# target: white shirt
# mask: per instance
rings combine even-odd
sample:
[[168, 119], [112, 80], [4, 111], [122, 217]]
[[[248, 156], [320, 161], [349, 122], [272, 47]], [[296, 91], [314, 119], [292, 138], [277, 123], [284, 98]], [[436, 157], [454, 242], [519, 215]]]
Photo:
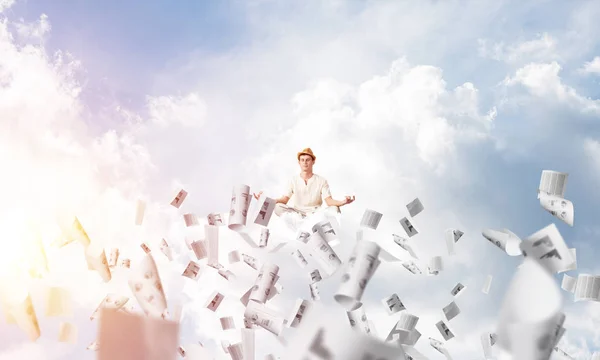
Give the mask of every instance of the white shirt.
[[299, 174], [293, 177], [288, 184], [287, 191], [284, 196], [290, 197], [294, 196], [294, 207], [301, 210], [312, 210], [320, 207], [323, 203], [323, 199], [331, 196], [330, 188], [326, 179], [314, 173], [306, 182], [304, 180]]

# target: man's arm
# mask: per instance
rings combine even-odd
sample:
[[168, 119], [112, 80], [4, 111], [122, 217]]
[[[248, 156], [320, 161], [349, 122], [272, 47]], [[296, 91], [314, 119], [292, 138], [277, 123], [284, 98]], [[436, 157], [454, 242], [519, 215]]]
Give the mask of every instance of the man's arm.
[[276, 201], [276, 203], [287, 204], [290, 199], [291, 198], [287, 196], [283, 196], [277, 199], [275, 199]]
[[[278, 203], [287, 204], [290, 199], [291, 198], [285, 195], [281, 197], [274, 200]], [[258, 192], [260, 193], [254, 193], [254, 197], [258, 200], [262, 195], [263, 191]]]
[[325, 197], [325, 201], [328, 206], [335, 206], [340, 207], [350, 203], [354, 201], [354, 198], [349, 196], [347, 196], [343, 199], [345, 200], [335, 200], [330, 196], [326, 198]]
[[331, 193], [328, 182], [325, 179], [325, 182], [321, 191], [322, 196], [324, 197], [325, 203], [329, 206], [335, 206], [340, 207], [353, 202], [355, 197], [351, 196], [345, 196], [344, 200], [336, 200], [332, 198]]

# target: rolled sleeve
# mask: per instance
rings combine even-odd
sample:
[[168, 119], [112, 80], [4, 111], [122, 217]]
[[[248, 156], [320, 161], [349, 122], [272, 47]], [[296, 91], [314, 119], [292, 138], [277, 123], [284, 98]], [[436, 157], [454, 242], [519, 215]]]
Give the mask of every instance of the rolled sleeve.
[[327, 181], [328, 180], [324, 180], [324, 183], [321, 190], [321, 194], [323, 199], [325, 199], [331, 196], [331, 193], [329, 185]]
[[293, 180], [290, 180], [288, 183], [286, 190], [287, 191], [283, 195], [289, 198], [292, 197], [292, 196], [294, 192], [294, 187]]

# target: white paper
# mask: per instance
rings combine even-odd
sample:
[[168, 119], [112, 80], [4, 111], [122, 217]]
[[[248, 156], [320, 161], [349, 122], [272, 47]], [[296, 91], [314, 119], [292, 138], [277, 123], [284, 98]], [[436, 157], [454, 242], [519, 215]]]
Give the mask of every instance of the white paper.
[[185, 224], [186, 224], [186, 227], [197, 226], [199, 225], [199, 222], [196, 215], [191, 213], [189, 213], [183, 215]]
[[90, 320], [93, 320], [97, 318], [100, 312], [103, 308], [107, 308], [117, 310], [121, 309], [128, 302], [129, 298], [125, 296], [120, 295], [111, 293], [112, 294], [107, 294], [90, 317]]
[[419, 198], [416, 198], [408, 204], [406, 206], [410, 216], [414, 217], [424, 210], [424, 208]]
[[329, 277], [336, 272], [342, 263], [339, 257], [331, 247], [320, 234], [319, 232], [314, 232], [310, 237], [307, 243], [307, 245], [310, 250], [311, 254], [319, 264]]
[[318, 232], [321, 237], [332, 247], [334, 247], [340, 243], [338, 236], [335, 230], [334, 225], [331, 220], [323, 220], [316, 223], [311, 227], [312, 233]]
[[485, 294], [489, 294], [489, 290], [490, 290], [493, 278], [492, 275], [487, 275], [486, 279], [482, 288], [482, 292]]
[[224, 330], [234, 329], [235, 327], [235, 325], [233, 317], [229, 316], [227, 317], [223, 317], [219, 318], [220, 324], [221, 324], [221, 328]]
[[405, 359], [405, 354], [402, 348], [388, 345], [377, 339], [354, 330], [346, 325], [334, 320], [323, 310], [311, 311], [307, 319], [298, 329], [286, 352], [286, 360], [368, 360], [390, 360]]
[[247, 219], [247, 214], [249, 207], [251, 199], [250, 192], [250, 186], [242, 184], [234, 187], [232, 193], [231, 203], [229, 217], [229, 222], [228, 227], [232, 230], [236, 231], [240, 231], [244, 229], [246, 225]]
[[161, 240], [160, 249], [162, 253], [166, 256], [169, 261], [173, 261], [173, 255], [172, 250], [165, 239], [163, 237]]
[[71, 296], [68, 290], [58, 287], [50, 287], [47, 292], [46, 299], [47, 300], [46, 313], [45, 312], [46, 317], [68, 316], [72, 316], [73, 312], [72, 305]]
[[265, 263], [261, 268], [251, 292], [249, 299], [264, 304], [269, 296], [271, 289], [277, 280], [278, 278], [279, 266], [271, 263]]
[[577, 283], [577, 278], [572, 277], [566, 274], [563, 274], [563, 280], [562, 278], [561, 288], [566, 291], [574, 294], [575, 292], [576, 287]]
[[532, 258], [526, 258], [514, 276], [505, 295], [499, 316], [497, 331], [499, 345], [512, 354], [514, 359], [548, 359], [554, 345], [557, 334], [557, 323], [561, 318], [564, 323], [564, 316], [560, 311], [562, 304], [562, 296], [553, 276]]
[[291, 254], [294, 259], [298, 264], [301, 268], [305, 268], [308, 264], [307, 260], [306, 259], [299, 249], [295, 249]]
[[149, 246], [145, 243], [141, 243], [143, 244], [140, 244], [140, 246], [145, 253], [148, 254], [152, 251], [151, 250]]
[[538, 197], [542, 194], [558, 196], [559, 197], [564, 198], [568, 177], [568, 173], [563, 173], [555, 171], [549, 170], [543, 170], [542, 173], [538, 190]]
[[182, 274], [182, 276], [186, 277], [192, 280], [197, 280], [200, 274], [200, 269], [201, 271], [200, 265], [193, 261], [189, 261], [188, 265], [187, 265]]
[[255, 360], [256, 353], [255, 348], [255, 334], [254, 329], [248, 329], [244, 328], [240, 330], [241, 334], [243, 353], [243, 360]]
[[84, 253], [89, 269], [94, 270], [98, 273], [104, 282], [109, 282], [112, 278], [110, 269], [108, 265], [108, 261], [106, 257], [105, 250], [100, 246], [96, 244], [91, 244], [85, 248]]
[[414, 225], [408, 218], [405, 217], [400, 220], [400, 223], [405, 231], [409, 238], [418, 234], [419, 233], [418, 231]]
[[322, 280], [322, 277], [318, 269], [315, 269], [311, 271], [309, 275], [310, 275], [310, 279], [311, 283], [316, 283]]
[[[396, 323], [389, 333], [385, 341], [388, 342], [394, 342], [398, 344], [411, 344], [411, 333], [416, 332], [416, 325], [419, 319], [419, 318], [405, 311], [401, 313], [400, 319]], [[420, 332], [417, 336], [420, 337]], [[416, 340], [412, 343], [416, 342]]]
[[414, 259], [418, 259], [418, 257], [410, 245], [408, 239], [401, 237], [395, 234], [391, 234], [393, 235], [393, 239], [395, 243], [410, 254]]
[[302, 299], [298, 299], [292, 309], [291, 315], [288, 319], [287, 326], [290, 327], [297, 328], [302, 322], [303, 317], [310, 311], [312, 304], [310, 301]]
[[136, 207], [136, 212], [135, 225], [140, 226], [142, 225], [145, 213], [146, 206], [145, 202], [141, 200], [137, 200]]
[[524, 255], [533, 258], [552, 273], [559, 273], [565, 271], [574, 261], [571, 253], [564, 241], [555, 224], [551, 224], [533, 234], [523, 241], [521, 245], [521, 249]]
[[361, 304], [359, 307], [351, 311], [347, 311], [347, 316], [349, 321], [352, 328], [361, 332], [365, 334], [371, 334], [371, 328], [367, 316], [365, 312], [364, 306]]
[[429, 337], [430, 346], [432, 347], [445, 356], [447, 360], [452, 360], [452, 359], [449, 353], [442, 342], [433, 338]]
[[259, 242], [259, 248], [263, 248], [267, 246], [270, 236], [270, 232], [268, 228], [262, 228], [261, 231]]
[[6, 311], [14, 320], [18, 327], [26, 333], [31, 341], [35, 341], [41, 336], [40, 328], [33, 303], [30, 295], [26, 294], [22, 301], [17, 301], [10, 303], [6, 303], [7, 307]]
[[320, 292], [318, 287], [318, 283], [313, 283], [309, 284], [309, 288], [312, 301], [316, 301], [320, 300]]
[[276, 200], [268, 197], [265, 197], [262, 202], [259, 208], [260, 209], [254, 222], [254, 223], [265, 227], [267, 226], [274, 211], [276, 204]]
[[207, 252], [207, 263], [210, 265], [214, 265], [219, 264], [219, 227], [215, 225], [205, 225], [206, 248]]
[[167, 303], [159, 273], [155, 262], [151, 254], [147, 254], [142, 260], [137, 267], [134, 268], [130, 275], [129, 286], [131, 290], [144, 312], [148, 316], [161, 317], [165, 317], [167, 313]]
[[510, 256], [519, 256], [523, 254], [520, 248], [521, 240], [520, 238], [516, 236], [511, 232], [505, 229], [499, 231], [491, 229], [484, 229], [482, 233], [483, 237], [499, 248]]
[[345, 268], [345, 273], [342, 277], [340, 286], [334, 297], [337, 302], [348, 311], [354, 310], [361, 306], [361, 302], [362, 296], [369, 281], [380, 263], [378, 259], [380, 248], [375, 242], [365, 241], [357, 242]]
[[567, 266], [564, 271], [573, 271], [577, 270], [577, 253], [576, 248], [570, 248], [569, 250], [571, 254], [571, 255], [574, 260], [571, 265]]
[[113, 268], [117, 266], [118, 259], [120, 254], [120, 252], [118, 248], [114, 248], [112, 249], [111, 250], [110, 257], [108, 262], [109, 268]]
[[540, 204], [544, 209], [557, 218], [569, 225], [573, 227], [574, 219], [574, 208], [572, 202], [568, 200], [552, 195], [540, 194]]
[[242, 254], [242, 258], [245, 263], [249, 266], [256, 270], [258, 270], [258, 268], [260, 265], [259, 261], [255, 258], [251, 256], [246, 254]]
[[197, 260], [201, 260], [207, 257], [208, 253], [206, 244], [206, 240], [197, 240], [199, 241], [195, 241], [191, 242], [190, 246], [194, 253], [197, 259]]
[[239, 262], [241, 259], [240, 254], [238, 250], [232, 250], [228, 255], [228, 260], [229, 264], [231, 264]]
[[395, 293], [381, 300], [382, 303], [386, 309], [386, 310], [389, 316], [390, 315], [394, 314], [403, 310], [405, 310], [405, 306], [404, 305], [397, 294]]
[[59, 325], [58, 341], [66, 343], [75, 344], [77, 343], [78, 333], [78, 329], [74, 324], [66, 322], [61, 322]]
[[413, 274], [417, 275], [422, 274], [422, 272], [418, 265], [413, 261], [411, 259], [410, 261], [406, 261], [402, 263], [402, 266], [412, 273]]
[[444, 315], [449, 322], [451, 320], [455, 317], [460, 314], [460, 310], [457, 304], [453, 301], [452, 302], [443, 308]]
[[459, 281], [451, 291], [451, 295], [455, 297], [455, 298], [459, 296], [465, 288], [465, 286], [461, 283]]
[[244, 313], [244, 317], [253, 323], [262, 327], [266, 330], [269, 331], [278, 337], [283, 329], [284, 322], [284, 318], [279, 314], [275, 311], [255, 301], [249, 301]]
[[574, 298], [574, 302], [583, 301], [600, 301], [600, 276], [595, 276], [587, 274], [578, 274], [578, 275], [575, 287]]
[[188, 194], [186, 190], [182, 189], [176, 194], [176, 195], [172, 201], [171, 201], [170, 205], [176, 208], [180, 208], [181, 205], [187, 196]]
[[430, 259], [429, 267], [428, 265], [429, 274], [434, 275], [438, 275], [441, 270], [443, 270], [443, 260], [441, 256], [435, 256]]
[[367, 208], [363, 214], [360, 224], [361, 227], [366, 227], [371, 229], [376, 230], [382, 217], [382, 214], [376, 211], [368, 209]]
[[481, 334], [480, 339], [485, 359], [493, 359], [493, 353], [492, 346], [493, 346], [495, 342], [495, 338], [493, 337], [491, 333], [488, 332]]
[[207, 216], [208, 225], [221, 226], [225, 225], [224, 224], [222, 219], [222, 215], [219, 213], [212, 213], [208, 215]]
[[205, 306], [208, 309], [214, 312], [217, 310], [224, 298], [224, 295], [218, 292], [213, 292], [210, 297], [209, 295], [208, 301]]

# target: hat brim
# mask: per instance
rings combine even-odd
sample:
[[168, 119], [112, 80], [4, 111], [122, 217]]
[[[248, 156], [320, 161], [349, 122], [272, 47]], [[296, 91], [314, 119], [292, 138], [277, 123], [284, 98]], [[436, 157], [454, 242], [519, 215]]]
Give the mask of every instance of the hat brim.
[[314, 162], [316, 160], [316, 156], [315, 156], [312, 154], [304, 152], [299, 152], [297, 155], [298, 161], [301, 155], [306, 155], [311, 156]]

